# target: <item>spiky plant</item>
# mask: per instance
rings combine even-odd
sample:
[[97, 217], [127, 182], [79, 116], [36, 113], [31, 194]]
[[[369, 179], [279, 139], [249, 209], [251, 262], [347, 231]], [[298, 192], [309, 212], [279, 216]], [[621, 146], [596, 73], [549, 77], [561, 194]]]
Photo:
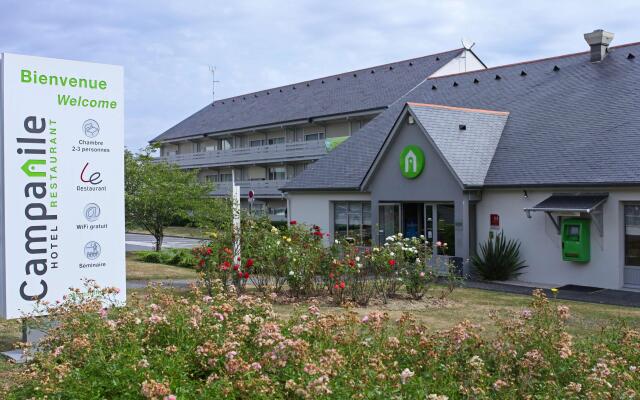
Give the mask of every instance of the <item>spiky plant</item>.
[[486, 280], [506, 280], [514, 278], [522, 274], [521, 270], [526, 268], [525, 261], [520, 258], [520, 242], [515, 239], [511, 239], [507, 240], [502, 231], [493, 238], [490, 237], [486, 242], [480, 245], [480, 255], [473, 255], [471, 259], [481, 277]]

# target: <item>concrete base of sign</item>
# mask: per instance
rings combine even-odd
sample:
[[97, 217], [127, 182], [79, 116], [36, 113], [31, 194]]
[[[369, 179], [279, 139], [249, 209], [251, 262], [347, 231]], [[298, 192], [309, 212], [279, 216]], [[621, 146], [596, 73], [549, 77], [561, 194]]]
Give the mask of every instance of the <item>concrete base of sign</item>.
[[21, 349], [16, 349], [3, 352], [0, 353], [7, 358], [19, 364], [29, 361], [33, 357], [29, 354], [37, 351], [37, 347], [39, 342], [45, 337], [47, 333], [45, 330], [36, 328], [28, 327], [24, 326], [22, 334], [22, 343], [31, 343], [31, 347], [26, 353]]

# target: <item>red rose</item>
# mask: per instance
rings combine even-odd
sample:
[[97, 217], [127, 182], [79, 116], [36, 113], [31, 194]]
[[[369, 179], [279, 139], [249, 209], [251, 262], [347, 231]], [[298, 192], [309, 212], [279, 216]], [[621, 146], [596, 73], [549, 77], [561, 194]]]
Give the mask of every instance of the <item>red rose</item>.
[[205, 260], [204, 259], [200, 259], [198, 264], [199, 264], [200, 267], [203, 267], [205, 263]]
[[290, 225], [296, 225], [297, 223], [297, 221], [295, 220], [291, 220], [290, 223]]
[[338, 283], [337, 285], [336, 283], [334, 286], [335, 287], [333, 288], [337, 290], [339, 287]]
[[334, 275], [333, 273], [330, 273], [329, 276], [330, 279], [333, 279]]
[[341, 282], [340, 283], [340, 288], [343, 289], [345, 288], [345, 282], [343, 281]]
[[388, 261], [389, 265], [393, 267], [396, 263], [397, 262], [393, 259], [392, 259]]
[[237, 271], [239, 270], [239, 266], [238, 264], [234, 264], [233, 268], [236, 272]]
[[254, 263], [253, 259], [249, 258], [246, 263], [246, 266], [249, 267], [253, 266], [254, 264]]
[[206, 250], [208, 255], [211, 255], [212, 254], [212, 250], [211, 248], [207, 248], [207, 250]]
[[242, 278], [243, 277], [243, 273], [240, 271], [237, 272], [239, 278]]
[[248, 279], [250, 275], [248, 272], [245, 272], [244, 275], [244, 279]]

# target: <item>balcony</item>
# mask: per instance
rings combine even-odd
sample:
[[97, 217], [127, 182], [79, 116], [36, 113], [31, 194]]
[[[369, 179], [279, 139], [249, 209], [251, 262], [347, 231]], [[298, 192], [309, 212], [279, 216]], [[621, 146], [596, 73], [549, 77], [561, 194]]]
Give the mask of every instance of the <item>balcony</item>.
[[[236, 181], [236, 183], [240, 188], [240, 194], [242, 198], [248, 197], [248, 191], [253, 190], [256, 198], [282, 198], [282, 193], [278, 189], [286, 184], [289, 180], [258, 180], [256, 181]], [[231, 182], [220, 182], [213, 184], [215, 185], [214, 190], [210, 193], [214, 196], [230, 196], [232, 191]]]
[[197, 168], [204, 167], [267, 163], [284, 161], [313, 160], [320, 158], [328, 152], [324, 139], [317, 141], [295, 142], [254, 147], [246, 147], [223, 150], [218, 150], [165, 156], [158, 159], [176, 164], [182, 167], [193, 167]]

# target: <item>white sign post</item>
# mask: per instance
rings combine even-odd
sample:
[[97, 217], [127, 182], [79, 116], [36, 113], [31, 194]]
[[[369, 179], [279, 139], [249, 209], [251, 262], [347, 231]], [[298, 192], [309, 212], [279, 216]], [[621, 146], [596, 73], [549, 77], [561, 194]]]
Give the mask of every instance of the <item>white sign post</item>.
[[232, 198], [233, 230], [233, 251], [234, 263], [238, 263], [241, 258], [241, 242], [240, 238], [241, 234], [241, 214], [240, 191], [240, 186], [236, 185], [235, 180], [235, 174], [232, 169]]
[[35, 300], [54, 302], [61, 299], [72, 287], [82, 287], [83, 279], [92, 279], [102, 286], [113, 286], [121, 289], [118, 295], [120, 302], [126, 299], [124, 216], [124, 116], [123, 67], [117, 66], [17, 55], [4, 53], [1, 61], [0, 106], [0, 175], [2, 190], [0, 200], [0, 317], [15, 318], [34, 310]]

